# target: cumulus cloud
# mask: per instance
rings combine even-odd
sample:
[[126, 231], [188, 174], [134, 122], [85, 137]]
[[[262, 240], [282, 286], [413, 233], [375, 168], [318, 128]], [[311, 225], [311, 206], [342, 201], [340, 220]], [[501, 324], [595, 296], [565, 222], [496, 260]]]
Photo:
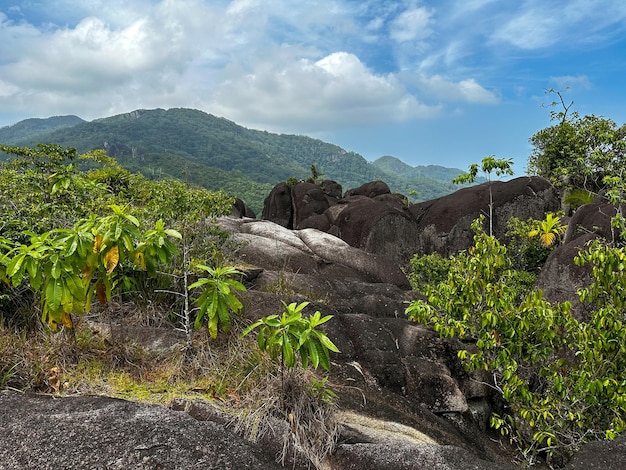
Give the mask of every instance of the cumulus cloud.
[[420, 104], [393, 75], [375, 75], [355, 55], [345, 52], [336, 52], [314, 62], [307, 59], [302, 59], [277, 68], [264, 63], [259, 64], [253, 73], [235, 77], [221, 85], [212, 105], [223, 114], [241, 122], [246, 122], [252, 125], [262, 123], [276, 127], [316, 131], [335, 126], [344, 126], [385, 121], [398, 121], [414, 117], [426, 117], [439, 113], [439, 108]]
[[438, 75], [428, 76], [419, 74], [409, 78], [416, 87], [421, 91], [423, 95], [446, 102], [458, 102], [488, 104], [493, 104], [498, 102], [498, 96], [482, 86], [473, 78], [465, 79], [455, 82]]
[[[392, 2], [332, 0], [313, 2], [292, 2], [285, 0], [92, 0], [84, 3], [77, 0], [32, 0], [0, 14], [0, 110], [35, 115], [71, 113], [89, 119], [139, 108], [180, 106], [200, 108], [247, 125], [281, 131], [301, 132], [362, 124], [427, 118], [471, 105], [497, 103], [501, 99], [493, 84], [498, 80], [495, 49], [504, 44], [527, 49], [546, 47], [562, 39], [588, 19], [592, 34], [626, 17], [626, 8], [617, 0], [606, 0], [614, 10], [610, 16], [593, 0], [557, 1], [523, 0], [505, 8], [496, 0], [450, 0], [427, 6], [418, 0]], [[580, 87], [587, 86], [582, 76], [554, 78]]]

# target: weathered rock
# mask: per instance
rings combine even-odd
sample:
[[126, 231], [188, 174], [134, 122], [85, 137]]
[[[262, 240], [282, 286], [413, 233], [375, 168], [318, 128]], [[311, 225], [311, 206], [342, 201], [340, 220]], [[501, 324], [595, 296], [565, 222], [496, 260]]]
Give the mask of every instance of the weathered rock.
[[291, 187], [283, 183], [276, 185], [264, 203], [263, 217], [287, 228], [312, 228], [332, 234], [342, 239], [352, 246], [374, 254], [383, 255], [392, 259], [400, 265], [406, 265], [415, 253], [427, 254], [436, 251], [446, 256], [471, 247], [473, 234], [470, 228], [472, 221], [481, 214], [489, 214], [489, 188], [493, 195], [494, 219], [493, 223], [494, 235], [503, 240], [507, 228], [506, 223], [512, 215], [524, 220], [531, 217], [542, 220], [546, 212], [560, 209], [560, 200], [557, 192], [547, 179], [536, 177], [522, 177], [506, 182], [497, 181], [462, 189], [450, 195], [430, 201], [410, 206], [404, 196], [392, 194], [387, 184], [381, 181], [375, 181], [347, 191], [343, 198], [339, 199], [337, 190], [329, 191], [336, 183], [327, 180], [320, 185], [301, 182]]
[[364, 196], [367, 198], [373, 198], [380, 195], [387, 194], [391, 193], [390, 189], [388, 185], [382, 181], [375, 181], [366, 183], [357, 188], [351, 189], [347, 191], [344, 197], [359, 196]]
[[571, 461], [563, 468], [566, 470], [623, 470], [626, 465], [626, 436], [622, 436], [612, 441], [598, 441], [589, 443], [583, 446], [581, 450], [572, 457]]
[[272, 190], [265, 200], [262, 214], [262, 218], [273, 222], [287, 228], [293, 228], [293, 214], [291, 190], [290, 186], [286, 183], [283, 182], [276, 185]]
[[273, 458], [266, 455], [258, 448], [213, 422], [199, 422], [185, 413], [173, 411], [159, 406], [136, 403], [104, 397], [80, 396], [61, 398], [2, 391], [0, 395], [0, 420], [2, 424], [0, 444], [0, 468], [7, 469], [171, 469], [205, 468], [210, 469], [279, 469]]
[[225, 230], [230, 232], [235, 243], [239, 246], [237, 253], [247, 263], [278, 271], [282, 270], [299, 273], [323, 275], [333, 278], [350, 278], [363, 281], [389, 283], [408, 289], [409, 283], [397, 264], [390, 259], [365, 252], [349, 245], [335, 236], [313, 229], [290, 231], [279, 225], [268, 221], [255, 221], [248, 219], [233, 221], [229, 218], [224, 218], [217, 222]]
[[234, 202], [231, 214], [232, 217], [243, 218], [256, 218], [256, 215], [253, 210], [246, 205], [242, 199], [236, 198], [235, 202]]
[[597, 237], [593, 234], [588, 233], [575, 238], [554, 250], [545, 262], [536, 282], [536, 287], [544, 292], [546, 299], [552, 302], [571, 302], [573, 315], [580, 320], [588, 319], [588, 307], [581, 303], [577, 294], [578, 289], [589, 285], [592, 279], [590, 265], [584, 266], [579, 266], [574, 263], [574, 259], [582, 248], [583, 250], [588, 242]]
[[470, 247], [473, 242], [473, 233], [470, 228], [472, 222], [481, 214], [489, 215], [489, 190], [490, 184], [493, 196], [493, 233], [498, 239], [503, 239], [507, 230], [507, 222], [512, 215], [526, 221], [527, 218], [543, 219], [547, 212], [556, 212], [561, 207], [557, 191], [546, 179], [539, 177], [520, 177], [507, 182], [497, 181], [461, 189], [450, 195], [411, 206], [410, 210], [418, 224], [419, 235], [416, 240], [415, 252], [423, 254], [438, 252], [445, 256], [452, 255]]
[[580, 237], [593, 233], [607, 240], [611, 240], [613, 236], [611, 225], [611, 218], [616, 215], [616, 210], [614, 206], [604, 203], [594, 203], [581, 206], [574, 213], [569, 221], [563, 243], [566, 244]]
[[331, 460], [333, 469], [340, 470], [360, 470], [365, 468], [374, 470], [414, 470], [418, 468], [427, 468], [447, 470], [512, 470], [518, 468], [512, 465], [499, 464], [476, 458], [465, 450], [452, 446], [440, 446], [426, 443], [422, 444], [414, 444], [392, 441], [378, 444], [365, 443], [348, 445], [340, 445]]
[[[409, 211], [408, 206], [402, 202], [402, 197], [386, 194], [387, 197], [379, 196], [371, 198], [360, 195], [349, 196], [343, 199], [336, 205], [330, 208], [325, 214], [330, 223], [331, 229], [350, 245], [361, 249], [367, 252], [386, 256], [392, 259], [398, 264], [405, 264], [414, 253], [414, 240], [419, 234], [417, 224]], [[302, 226], [306, 225], [308, 221], [303, 221]]]
[[572, 303], [572, 311], [578, 320], [585, 320], [589, 318], [590, 306], [581, 303], [577, 294], [578, 289], [588, 286], [592, 281], [592, 265], [579, 266], [574, 263], [575, 258], [593, 239], [602, 238], [608, 241], [612, 241], [614, 236], [611, 224], [611, 219], [616, 213], [615, 207], [605, 203], [594, 203], [582, 206], [576, 210], [569, 221], [563, 243], [550, 254], [539, 275], [536, 286], [544, 292], [547, 299], [553, 302], [563, 302], [568, 301]]

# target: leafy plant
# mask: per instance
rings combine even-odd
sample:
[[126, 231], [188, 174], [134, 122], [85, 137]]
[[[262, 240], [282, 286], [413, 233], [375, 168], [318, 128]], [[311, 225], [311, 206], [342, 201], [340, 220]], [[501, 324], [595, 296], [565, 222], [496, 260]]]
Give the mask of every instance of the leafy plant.
[[[496, 176], [509, 175], [513, 175], [512, 165], [513, 165], [512, 159], [497, 159], [492, 155], [482, 158], [480, 170], [487, 175], [489, 191], [489, 235], [493, 235], [493, 194], [491, 184], [491, 173], [495, 172]], [[470, 165], [468, 172], [457, 176], [451, 181], [455, 184], [475, 183], [479, 169], [477, 162]]]
[[553, 248], [546, 248], [540, 241], [538, 237], [529, 237], [529, 233], [536, 229], [541, 221], [530, 218], [526, 220], [521, 220], [516, 217], [510, 217], [507, 223], [507, 230], [505, 234], [506, 240], [507, 251], [512, 263], [514, 269], [530, 273], [537, 274], [544, 265]]
[[332, 315], [321, 316], [321, 312], [317, 311], [309, 317], [303, 317], [302, 312], [309, 302], [287, 304], [283, 302], [285, 309], [280, 317], [276, 315], [270, 315], [260, 319], [249, 326], [243, 332], [241, 336], [245, 336], [255, 329], [259, 328], [257, 340], [260, 349], [267, 352], [274, 361], [280, 357], [281, 368], [293, 368], [297, 362], [297, 354], [299, 354], [303, 368], [307, 368], [310, 363], [316, 369], [320, 364], [325, 370], [330, 370], [330, 362], [329, 351], [340, 352], [336, 346], [323, 331], [315, 329], [320, 325], [330, 320]]
[[450, 266], [450, 260], [436, 252], [431, 254], [420, 256], [416, 254], [410, 261], [410, 268], [407, 277], [413, 289], [421, 292], [428, 285], [437, 285], [447, 277]]
[[55, 229], [39, 235], [31, 234], [29, 243], [18, 243], [2, 256], [0, 273], [14, 288], [26, 281], [34, 291], [39, 293], [42, 306], [42, 321], [56, 331], [60, 324], [72, 329], [71, 313], [82, 314], [90, 310], [94, 293], [102, 304], [108, 301], [117, 276], [125, 265], [131, 266], [135, 269], [145, 269], [150, 265], [153, 270], [157, 262], [167, 263], [175, 252], [175, 248], [167, 238], [179, 236], [176, 231], [164, 229], [162, 223], [158, 223], [155, 229], [143, 235], [139, 229], [139, 221], [122, 207], [111, 205], [113, 214], [105, 217], [94, 216], [80, 221], [71, 229]]
[[232, 266], [212, 268], [204, 265], [196, 266], [207, 273], [208, 277], [202, 277], [189, 286], [189, 290], [202, 287], [202, 293], [196, 301], [199, 306], [194, 325], [196, 329], [200, 328], [205, 318], [210, 336], [216, 338], [220, 324], [223, 331], [229, 333], [231, 326], [231, 312], [236, 314], [244, 307], [232, 291], [237, 290], [241, 291], [245, 290], [245, 286], [240, 282], [230, 277], [243, 274]]
[[537, 227], [530, 231], [529, 230], [528, 236], [532, 238], [537, 237], [545, 248], [552, 248], [558, 240], [565, 232], [568, 226], [561, 223], [562, 214], [555, 214], [549, 211], [543, 221], [539, 222]]

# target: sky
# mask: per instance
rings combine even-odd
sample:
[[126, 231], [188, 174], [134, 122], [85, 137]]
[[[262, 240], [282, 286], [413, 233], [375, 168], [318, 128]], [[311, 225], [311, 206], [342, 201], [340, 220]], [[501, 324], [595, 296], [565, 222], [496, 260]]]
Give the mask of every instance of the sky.
[[546, 90], [560, 90], [573, 111], [610, 118], [620, 125], [626, 122], [626, 2], [619, 0], [187, 0], [0, 0], [0, 128], [27, 118], [74, 114], [88, 121], [140, 109], [187, 107], [224, 117], [248, 128], [315, 137], [355, 152], [371, 161], [390, 154], [413, 166], [431, 164], [464, 169], [488, 155], [513, 159], [516, 174], [524, 174], [532, 147], [527, 139], [550, 124], [550, 105], [555, 97]]

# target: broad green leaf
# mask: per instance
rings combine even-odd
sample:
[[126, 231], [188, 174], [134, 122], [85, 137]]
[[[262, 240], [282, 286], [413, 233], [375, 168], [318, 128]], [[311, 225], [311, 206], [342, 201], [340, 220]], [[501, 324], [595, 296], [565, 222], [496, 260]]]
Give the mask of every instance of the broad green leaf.
[[288, 337], [286, 333], [282, 337], [282, 351], [284, 362], [286, 367], [290, 368], [294, 367], [296, 361], [295, 358], [294, 351]]

